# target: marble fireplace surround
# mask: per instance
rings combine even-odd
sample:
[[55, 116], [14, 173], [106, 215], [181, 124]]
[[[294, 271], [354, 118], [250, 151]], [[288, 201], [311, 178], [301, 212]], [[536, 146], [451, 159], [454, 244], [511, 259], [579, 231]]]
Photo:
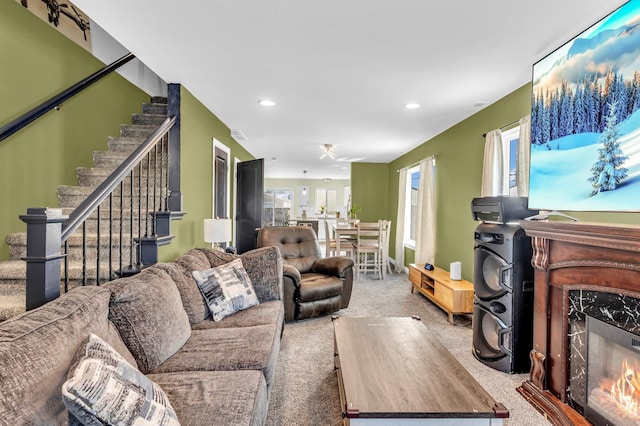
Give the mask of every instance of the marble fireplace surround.
[[[520, 221], [521, 225], [532, 239], [533, 249], [532, 263], [535, 271], [534, 286], [534, 334], [533, 349], [530, 354], [532, 365], [529, 378], [517, 390], [555, 425], [591, 425], [578, 410], [571, 398], [570, 380], [574, 379], [574, 385], [578, 385], [580, 378], [580, 356], [576, 345], [580, 345], [580, 318], [597, 311], [599, 317], [610, 317], [608, 322], [637, 334], [637, 318], [629, 317], [628, 311], [640, 311], [638, 304], [640, 297], [640, 226], [560, 221]], [[573, 355], [573, 368], [569, 361]]]

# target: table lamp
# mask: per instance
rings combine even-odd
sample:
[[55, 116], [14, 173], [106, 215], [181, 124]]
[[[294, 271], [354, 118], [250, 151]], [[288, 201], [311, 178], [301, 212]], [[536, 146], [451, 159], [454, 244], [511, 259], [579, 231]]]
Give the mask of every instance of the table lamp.
[[214, 219], [204, 219], [204, 242], [214, 243], [214, 247], [221, 248], [220, 243], [228, 244], [232, 237], [232, 228], [231, 219], [222, 219], [218, 218]]

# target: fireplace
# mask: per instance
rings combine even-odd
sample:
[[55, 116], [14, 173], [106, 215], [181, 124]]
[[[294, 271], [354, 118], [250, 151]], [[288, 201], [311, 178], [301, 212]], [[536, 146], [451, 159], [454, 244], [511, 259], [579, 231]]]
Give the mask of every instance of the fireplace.
[[640, 305], [640, 226], [610, 225], [574, 222], [538, 222], [522, 221], [521, 225], [532, 239], [533, 249], [532, 263], [535, 269], [534, 286], [534, 333], [530, 377], [517, 390], [555, 425], [640, 425], [639, 407], [634, 407], [640, 398], [640, 371]]
[[587, 359], [586, 404], [584, 408], [585, 417], [595, 425], [640, 425], [640, 352], [640, 337], [605, 322], [592, 317], [587, 317]]

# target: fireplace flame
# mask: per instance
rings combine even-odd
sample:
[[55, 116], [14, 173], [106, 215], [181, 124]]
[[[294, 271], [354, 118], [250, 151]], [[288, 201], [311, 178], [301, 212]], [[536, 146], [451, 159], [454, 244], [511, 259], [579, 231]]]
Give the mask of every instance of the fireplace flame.
[[611, 398], [622, 408], [626, 411], [635, 415], [640, 415], [640, 370], [636, 360], [633, 366], [630, 365], [627, 359], [622, 362], [621, 375], [611, 386]]

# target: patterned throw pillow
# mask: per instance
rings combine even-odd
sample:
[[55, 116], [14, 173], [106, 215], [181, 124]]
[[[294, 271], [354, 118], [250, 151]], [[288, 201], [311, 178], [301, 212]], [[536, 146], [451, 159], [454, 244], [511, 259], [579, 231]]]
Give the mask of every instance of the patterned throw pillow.
[[203, 271], [193, 271], [192, 274], [197, 283], [200, 290], [212, 313], [214, 321], [219, 321], [228, 316], [236, 312], [258, 304], [258, 300], [250, 279], [246, 271], [243, 266], [241, 259], [235, 259], [229, 263]]
[[169, 426], [180, 425], [177, 417], [164, 391], [123, 358], [106, 342], [94, 334], [91, 334], [79, 350], [68, 374], [67, 380], [62, 387], [63, 400], [69, 412], [69, 424], [96, 425], [122, 425], [149, 424]]

